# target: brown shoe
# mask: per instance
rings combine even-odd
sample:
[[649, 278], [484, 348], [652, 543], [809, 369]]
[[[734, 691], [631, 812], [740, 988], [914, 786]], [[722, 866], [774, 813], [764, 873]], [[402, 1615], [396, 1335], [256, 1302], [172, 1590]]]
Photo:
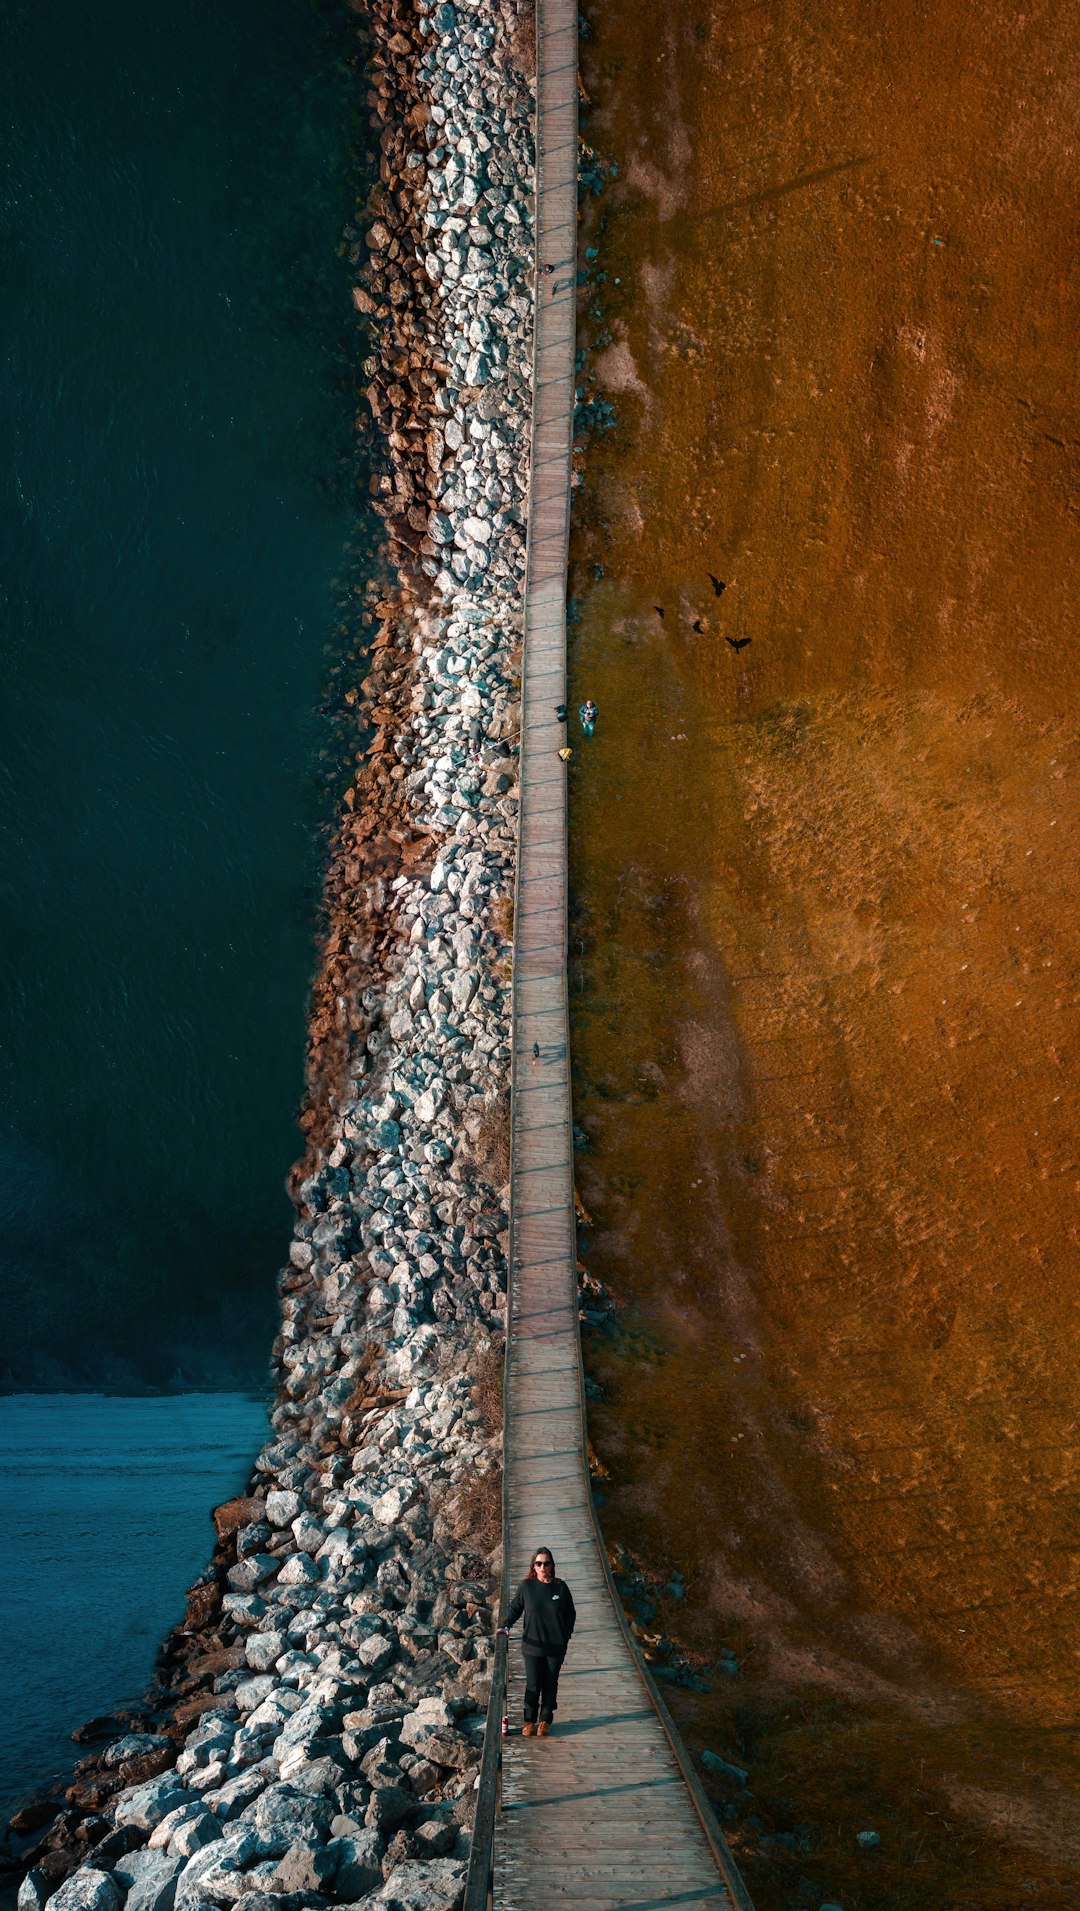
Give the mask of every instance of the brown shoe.
[[533, 1736], [537, 1729], [535, 1725], [531, 1722], [525, 1722], [522, 1727], [522, 1737], [528, 1737]]
[[546, 1721], [541, 1721], [536, 1728], [536, 1735], [540, 1737], [549, 1735], [551, 1729], [550, 1724]]

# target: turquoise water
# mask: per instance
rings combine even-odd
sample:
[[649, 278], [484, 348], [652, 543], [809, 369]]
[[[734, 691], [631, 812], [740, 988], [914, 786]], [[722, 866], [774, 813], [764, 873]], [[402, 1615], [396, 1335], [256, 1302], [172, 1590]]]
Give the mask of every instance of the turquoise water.
[[320, 702], [336, 637], [344, 550], [357, 525], [349, 354], [357, 349], [348, 264], [336, 255], [355, 195], [350, 148], [356, 79], [344, 63], [350, 12], [301, 0], [184, 0], [166, 10], [115, 0], [93, 7], [10, 0], [0, 70], [0, 666], [0, 1385], [259, 1385], [274, 1324], [273, 1275], [285, 1251], [290, 1216], [282, 1184], [295, 1153], [318, 878]]
[[184, 1590], [206, 1563], [213, 1547], [210, 1507], [244, 1489], [266, 1426], [265, 1408], [259, 1401], [232, 1393], [173, 1397], [115, 1398], [81, 1395], [25, 1395], [0, 1399], [0, 1604], [5, 1642], [5, 1676], [0, 1682], [0, 1819], [8, 1814], [16, 1800], [55, 1774], [68, 1774], [79, 1752], [70, 1742], [71, 1728], [125, 1700], [138, 1699], [152, 1678], [156, 1651], [167, 1630], [184, 1616]]

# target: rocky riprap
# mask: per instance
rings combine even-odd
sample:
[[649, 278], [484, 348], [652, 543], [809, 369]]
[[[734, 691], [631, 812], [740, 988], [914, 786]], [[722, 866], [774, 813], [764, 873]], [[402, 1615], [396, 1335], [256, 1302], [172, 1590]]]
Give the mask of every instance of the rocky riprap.
[[273, 1432], [244, 1498], [217, 1510], [218, 1550], [164, 1654], [158, 1704], [80, 1767], [61, 1810], [26, 1854], [19, 1911], [186, 1911], [243, 1901], [248, 1911], [294, 1911], [334, 1904], [453, 1908], [462, 1897], [489, 1678], [499, 1476], [498, 1416], [477, 1406], [477, 1380], [500, 1369], [506, 1273], [511, 901], [516, 843], [517, 713], [531, 396], [532, 174], [531, 16], [511, 0], [382, 2], [371, 8], [369, 73], [383, 159], [355, 301], [372, 326], [368, 397], [388, 452], [377, 492], [397, 581], [382, 596], [368, 679], [354, 705], [362, 764], [348, 792], [327, 876], [329, 928], [313, 1014], [305, 1160], [297, 1176], [298, 1223], [283, 1279]]

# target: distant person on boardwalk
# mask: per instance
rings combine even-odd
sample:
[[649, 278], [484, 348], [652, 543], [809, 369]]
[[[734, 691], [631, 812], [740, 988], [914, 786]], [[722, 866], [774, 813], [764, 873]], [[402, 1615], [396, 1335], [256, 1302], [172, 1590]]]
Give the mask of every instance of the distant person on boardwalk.
[[590, 697], [580, 706], [579, 715], [583, 733], [588, 739], [593, 736], [598, 715], [598, 706]]
[[528, 1575], [520, 1584], [508, 1610], [505, 1625], [497, 1629], [504, 1634], [524, 1614], [523, 1649], [526, 1679], [523, 1736], [548, 1736], [556, 1708], [559, 1675], [575, 1624], [575, 1606], [567, 1584], [555, 1576], [554, 1560], [550, 1550], [541, 1547], [534, 1556]]

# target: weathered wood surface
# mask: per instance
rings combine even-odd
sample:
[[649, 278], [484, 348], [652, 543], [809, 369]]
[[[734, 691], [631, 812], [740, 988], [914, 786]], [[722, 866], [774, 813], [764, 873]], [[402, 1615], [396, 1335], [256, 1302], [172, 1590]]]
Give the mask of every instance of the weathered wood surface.
[[504, 1746], [502, 1803], [494, 1850], [494, 1904], [506, 1910], [556, 1903], [593, 1910], [732, 1905], [684, 1779], [616, 1615], [596, 1541], [582, 1451], [566, 978], [566, 773], [557, 751], [571, 737], [554, 712], [565, 697], [565, 598], [574, 382], [577, 128], [577, 0], [540, 0], [538, 11], [538, 234], [536, 366], [522, 703], [521, 808], [514, 981], [515, 1009], [511, 1258], [513, 1294], [507, 1421], [509, 1507], [508, 1564], [514, 1580], [523, 1575], [535, 1546], [549, 1545], [577, 1603], [578, 1623], [563, 1673], [554, 1735], [544, 1741], [519, 1737], [523, 1687], [519, 1643], [511, 1642], [510, 1706], [514, 1733]]

